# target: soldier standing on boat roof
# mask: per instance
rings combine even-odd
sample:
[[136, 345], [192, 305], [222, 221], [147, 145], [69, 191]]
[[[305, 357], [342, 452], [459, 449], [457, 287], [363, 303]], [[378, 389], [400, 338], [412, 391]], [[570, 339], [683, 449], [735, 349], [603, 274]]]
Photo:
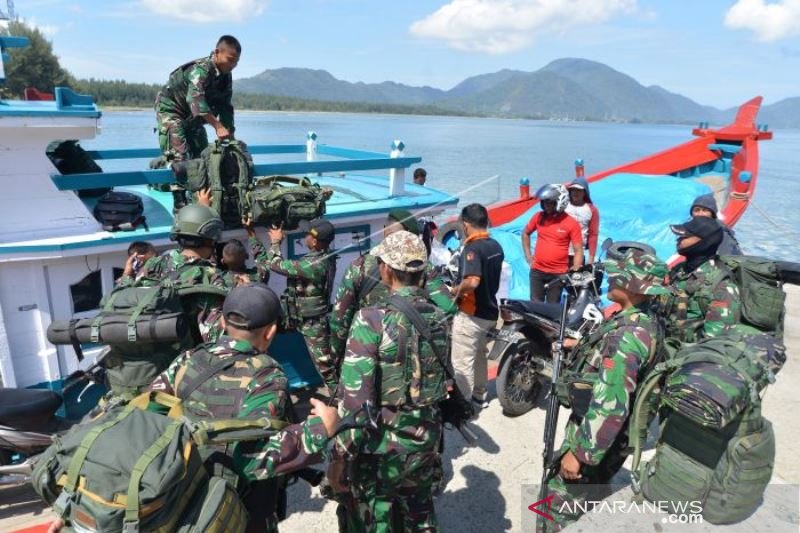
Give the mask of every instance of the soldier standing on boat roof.
[[[380, 278], [378, 259], [371, 253], [355, 258], [345, 271], [337, 290], [330, 319], [331, 343], [334, 360], [338, 369], [344, 356], [345, 346], [354, 315], [360, 309], [386, 302], [390, 294], [389, 288]], [[456, 313], [457, 307], [447, 286], [431, 264], [427, 262], [421, 282], [431, 301], [452, 317]], [[383, 239], [396, 232], [404, 230], [417, 235], [421, 234], [420, 224], [411, 212], [403, 209], [396, 209], [389, 212], [384, 226]]]
[[[223, 227], [222, 219], [212, 208], [199, 204], [192, 204], [181, 209], [176, 215], [170, 235], [170, 239], [177, 242], [179, 249], [171, 249], [156, 257], [149, 259], [144, 265], [135, 279], [128, 277], [122, 279], [120, 284], [124, 286], [141, 286], [145, 287], [157, 285], [168, 278], [179, 285], [192, 285], [203, 284], [216, 286], [226, 289], [230, 288], [222, 272], [213, 262], [214, 246], [221, 236]], [[221, 332], [219, 323], [221, 304], [219, 298], [206, 295], [192, 296], [193, 306], [196, 310], [199, 329], [203, 341], [214, 341]]]
[[335, 276], [337, 256], [328, 250], [335, 236], [335, 228], [328, 220], [319, 220], [312, 222], [305, 239], [306, 245], [310, 251], [300, 259], [286, 259], [282, 257], [281, 244], [284, 238], [284, 230], [273, 228], [269, 230], [271, 245], [263, 259], [257, 257], [256, 261], [272, 271], [287, 277], [286, 288], [283, 299], [286, 309], [286, 322], [290, 330], [297, 327], [304, 338], [310, 354], [325, 383], [332, 392], [335, 388], [337, 381], [336, 369], [331, 354], [329, 322], [330, 300]]
[[[263, 284], [257, 283], [234, 288], [226, 299], [222, 311], [225, 334], [216, 341], [204, 344], [179, 356], [151, 385], [151, 389], [168, 393], [181, 399], [185, 414], [191, 421], [268, 418], [277, 422], [276, 426], [289, 423], [293, 417], [287, 378], [279, 364], [267, 354], [268, 347], [275, 336], [281, 316], [279, 296]], [[245, 441], [217, 449], [202, 449], [203, 458], [212, 461], [215, 472], [222, 470], [226, 479], [239, 489], [249, 516], [248, 532], [277, 531], [280, 482], [276, 477], [322, 461], [322, 453], [339, 420], [336, 409], [312, 398], [313, 412], [305, 422], [286, 427], [278, 433], [260, 440]], [[210, 376], [207, 371], [227, 360], [229, 364]], [[231, 461], [214, 462], [215, 452], [228, 456]]]
[[670, 226], [671, 231], [677, 235], [677, 251], [686, 260], [673, 268], [669, 275], [672, 293], [662, 299], [660, 313], [666, 318], [667, 336], [689, 343], [696, 342], [703, 338], [717, 336], [723, 333], [727, 326], [738, 324], [741, 319], [741, 302], [738, 288], [731, 278], [731, 272], [718, 260], [717, 249], [724, 235], [718, 220], [706, 217], [695, 217], [683, 224]]
[[[234, 133], [234, 110], [232, 104], [232, 70], [237, 66], [241, 53], [241, 45], [235, 37], [224, 34], [218, 41], [215, 49], [209, 56], [191, 61], [179, 67], [172, 72], [166, 85], [162, 87], [156, 98], [155, 107], [160, 150], [168, 163], [176, 162], [199, 157], [201, 152], [209, 145], [204, 125], [212, 125], [218, 139], [222, 140], [232, 138]], [[181, 183], [171, 185], [175, 211], [186, 204], [185, 189]]]
[[[598, 494], [599, 485], [607, 484], [624, 463], [628, 444], [627, 423], [638, 384], [655, 362], [663, 332], [651, 310], [651, 297], [668, 293], [664, 280], [668, 271], [665, 263], [653, 255], [631, 250], [620, 260], [603, 262], [609, 281], [608, 298], [621, 306], [620, 310], [600, 327], [598, 331], [578, 341], [565, 340], [565, 347], [573, 346], [572, 365], [562, 374], [558, 400], [572, 409], [558, 463], [553, 466], [554, 472], [548, 483], [547, 493], [554, 496], [549, 512], [555, 519], [536, 522], [539, 530], [558, 531], [578, 519], [582, 513], [578, 502], [602, 500], [608, 494]], [[586, 383], [592, 384], [589, 388], [579, 386]]]

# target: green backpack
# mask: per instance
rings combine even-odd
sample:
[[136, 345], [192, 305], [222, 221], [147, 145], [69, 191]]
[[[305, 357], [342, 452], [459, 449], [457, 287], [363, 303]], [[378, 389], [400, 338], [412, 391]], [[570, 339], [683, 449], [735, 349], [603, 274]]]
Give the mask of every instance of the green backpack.
[[271, 176], [260, 178], [256, 181], [250, 196], [250, 203], [252, 207], [252, 218], [254, 223], [270, 227], [281, 227], [285, 230], [290, 231], [297, 229], [301, 220], [311, 220], [321, 217], [325, 212], [325, 204], [332, 194], [332, 190], [311, 182], [307, 177], [300, 178], [287, 176]]
[[754, 256], [721, 256], [720, 259], [731, 273], [731, 278], [739, 288], [741, 303], [742, 321], [762, 331], [776, 334], [779, 338], [783, 335], [785, 312], [785, 303], [786, 295], [782, 287], [782, 281], [777, 261]]
[[74, 427], [46, 450], [34, 468], [32, 483], [35, 490], [66, 522], [69, 530], [133, 533], [139, 531], [197, 533], [209, 531], [245, 531], [247, 514], [235, 489], [219, 477], [209, 477], [195, 442], [196, 434], [184, 421], [146, 410], [135, 401], [123, 408], [112, 408], [101, 416]]
[[225, 229], [242, 227], [242, 219], [251, 216], [251, 208], [249, 194], [252, 187], [254, 168], [253, 161], [245, 143], [235, 140], [221, 141], [217, 140], [201, 152], [199, 165], [188, 165], [187, 170], [187, 187], [192, 193], [208, 188], [213, 193], [211, 206], [222, 218]]
[[[635, 493], [653, 502], [669, 501], [675, 513], [698, 508], [690, 502], [700, 502], [704, 519], [713, 524], [727, 524], [741, 521], [757, 509], [772, 474], [775, 454], [775, 441], [771, 423], [761, 416], [761, 399], [759, 393], [774, 379], [769, 352], [751, 344], [751, 340], [732, 336], [706, 339], [696, 344], [683, 346], [670, 360], [657, 364], [644, 380], [635, 401], [630, 422], [630, 445], [633, 450], [632, 485]], [[653, 459], [641, 464], [642, 450], [655, 407], [659, 409], [660, 433]]]

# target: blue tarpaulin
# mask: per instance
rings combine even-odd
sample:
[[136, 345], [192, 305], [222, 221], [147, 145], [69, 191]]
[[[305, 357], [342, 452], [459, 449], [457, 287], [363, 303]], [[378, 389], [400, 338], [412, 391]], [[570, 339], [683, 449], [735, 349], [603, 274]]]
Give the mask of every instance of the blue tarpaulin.
[[[675, 237], [668, 225], [680, 223], [687, 220], [692, 202], [697, 196], [710, 192], [710, 188], [704, 184], [685, 178], [625, 173], [612, 175], [590, 185], [591, 197], [600, 214], [600, 227], [598, 245], [609, 236], [615, 241], [633, 241], [644, 242], [655, 248], [659, 257], [665, 261], [675, 253]], [[530, 219], [540, 209], [538, 204], [514, 220], [491, 230], [491, 236], [499, 242], [503, 248], [506, 260], [513, 267], [508, 296], [514, 299], [529, 299], [529, 267], [526, 263], [522, 252], [521, 231]], [[531, 237], [531, 250], [535, 248], [536, 232]]]

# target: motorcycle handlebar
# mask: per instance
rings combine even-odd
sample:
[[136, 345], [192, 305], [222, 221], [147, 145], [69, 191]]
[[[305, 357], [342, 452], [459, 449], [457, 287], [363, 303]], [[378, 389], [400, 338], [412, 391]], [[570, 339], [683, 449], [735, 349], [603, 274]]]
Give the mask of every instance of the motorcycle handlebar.
[[[560, 275], [555, 279], [545, 284], [545, 289], [547, 289], [555, 284], [560, 284], [562, 287], [568, 285], [577, 285], [584, 281], [586, 282], [593, 281], [595, 272], [603, 270], [602, 263], [597, 262], [597, 263], [585, 265], [576, 270]], [[585, 277], [581, 276], [578, 280], [575, 276], [577, 274], [586, 274], [587, 272], [593, 275], [590, 277]]]

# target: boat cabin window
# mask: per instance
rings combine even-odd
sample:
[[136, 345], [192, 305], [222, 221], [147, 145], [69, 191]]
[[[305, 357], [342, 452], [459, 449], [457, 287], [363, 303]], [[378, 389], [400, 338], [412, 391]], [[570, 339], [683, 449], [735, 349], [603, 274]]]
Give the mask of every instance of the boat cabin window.
[[70, 290], [73, 310], [73, 313], [79, 313], [93, 310], [99, 308], [103, 293], [102, 286], [101, 270], [97, 270], [90, 273], [77, 283], [70, 286]]

